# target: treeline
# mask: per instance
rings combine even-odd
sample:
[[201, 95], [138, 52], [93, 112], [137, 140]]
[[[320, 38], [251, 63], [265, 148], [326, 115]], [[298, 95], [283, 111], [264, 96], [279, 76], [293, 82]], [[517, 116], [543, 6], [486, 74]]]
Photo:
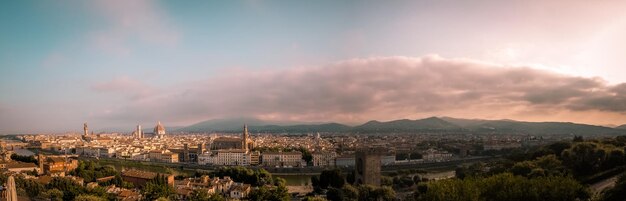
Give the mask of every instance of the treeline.
[[[360, 200], [369, 201], [369, 200], [376, 201], [374, 200], [391, 201], [396, 199], [396, 192], [389, 186], [376, 187], [364, 185], [358, 185], [354, 186], [349, 184], [354, 182], [353, 174], [344, 174], [340, 169], [324, 170], [319, 177], [315, 176], [311, 178], [312, 184], [314, 188], [314, 192], [310, 196], [317, 194], [325, 194], [327, 199], [331, 201], [353, 201]], [[308, 197], [309, 201], [314, 198]]]
[[[73, 180], [68, 178], [58, 177], [53, 178], [48, 184], [42, 184], [34, 180], [25, 178], [19, 175], [15, 177], [17, 193], [21, 196], [28, 197], [32, 200], [50, 200], [54, 201], [69, 200], [80, 200], [88, 197], [95, 198], [98, 200], [106, 200], [115, 199], [115, 197], [106, 193], [105, 189], [101, 187], [87, 188]], [[4, 184], [7, 180], [7, 175], [0, 175], [0, 182]]]
[[[209, 176], [214, 177], [219, 177], [221, 178], [225, 176], [229, 176], [233, 180], [237, 182], [242, 182], [247, 184], [251, 184], [253, 186], [262, 186], [268, 184], [273, 184], [274, 180], [272, 176], [269, 172], [264, 169], [256, 169], [256, 170], [239, 166], [235, 167], [222, 167], [212, 172], [208, 173]], [[201, 176], [201, 173], [196, 173], [196, 176]]]
[[489, 201], [499, 201], [503, 200], [512, 201], [561, 201], [584, 200], [589, 199], [591, 195], [587, 188], [571, 177], [555, 176], [539, 177], [529, 178], [508, 173], [504, 173], [488, 177], [473, 177], [462, 179], [452, 179], [433, 182], [419, 187], [417, 192], [413, 195], [412, 199], [422, 201], [478, 201], [482, 200]]
[[28, 156], [24, 156], [18, 155], [14, 153], [9, 157], [13, 160], [22, 162], [31, 163], [35, 163], [37, 165], [39, 164], [37, 159], [36, 159], [34, 155]]
[[[511, 153], [505, 160], [489, 164], [477, 163], [470, 166], [457, 167], [455, 179], [436, 181], [418, 185], [414, 194], [406, 199], [423, 201], [474, 200], [538, 200], [588, 200], [591, 196], [590, 190], [582, 183], [600, 175], [608, 177], [619, 171], [623, 171], [626, 161], [625, 151], [626, 141], [626, 136], [596, 140], [585, 140], [578, 136], [572, 142], [558, 142], [536, 149]], [[601, 201], [612, 201], [620, 199], [611, 199], [617, 197], [623, 199], [626, 185], [618, 183], [615, 188], [606, 191], [603, 195]], [[620, 181], [626, 184], [626, 179], [622, 177]]]

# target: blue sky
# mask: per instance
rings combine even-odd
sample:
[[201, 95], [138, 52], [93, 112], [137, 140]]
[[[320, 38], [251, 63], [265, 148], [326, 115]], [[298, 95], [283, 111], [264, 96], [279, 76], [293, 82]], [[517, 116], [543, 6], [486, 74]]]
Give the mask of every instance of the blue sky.
[[[581, 1], [288, 1], [36, 1], [25, 0], [0, 2], [0, 95], [0, 133], [69, 131], [86, 120], [102, 127], [130, 127], [139, 123], [151, 124], [158, 120], [171, 125], [185, 125], [206, 119], [248, 116], [275, 120], [361, 122], [372, 119], [418, 118], [433, 115], [451, 115], [481, 118], [516, 118], [524, 120], [558, 120], [605, 124], [626, 123], [621, 107], [565, 107], [548, 116], [536, 112], [542, 105], [526, 100], [515, 100], [521, 109], [515, 113], [488, 113], [482, 106], [472, 114], [464, 114], [461, 110], [435, 109], [395, 110], [408, 107], [414, 103], [391, 104], [373, 102], [366, 108], [381, 108], [356, 110], [348, 106], [337, 109], [333, 98], [313, 96], [310, 105], [297, 105], [292, 107], [310, 107], [324, 115], [313, 115], [307, 110], [285, 110], [291, 106], [262, 111], [255, 108], [272, 108], [261, 101], [234, 103], [225, 100], [238, 99], [256, 100], [274, 96], [272, 100], [298, 96], [297, 92], [312, 89], [314, 93], [324, 94], [333, 89], [351, 89], [344, 85], [321, 87], [318, 82], [336, 82], [333, 72], [358, 59], [362, 65], [384, 61], [392, 63], [385, 72], [394, 72], [393, 63], [389, 58], [407, 57], [411, 59], [437, 58], [451, 62], [461, 61], [501, 68], [529, 67], [546, 74], [592, 80], [600, 85], [584, 89], [592, 92], [603, 91], [616, 97], [608, 101], [619, 102], [621, 96], [611, 91], [626, 80], [625, 56], [626, 15], [622, 12], [626, 5], [619, 1], [604, 1], [591, 4]], [[265, 83], [261, 77], [279, 76], [284, 82], [270, 83], [260, 89], [254, 83]], [[319, 79], [303, 83], [292, 83], [296, 79], [308, 78], [302, 72], [318, 74]], [[554, 100], [562, 107], [580, 96]], [[289, 84], [302, 87], [281, 91], [280, 86]], [[358, 97], [362, 91], [342, 99], [358, 106], [350, 97]], [[351, 77], [368, 70], [364, 67], [346, 75]], [[186, 108], [176, 104], [194, 105], [199, 102], [198, 107]], [[218, 110], [214, 108], [231, 108], [231, 112]], [[422, 103], [437, 109], [436, 103]], [[170, 111], [160, 111], [163, 107], [174, 108]], [[225, 102], [212, 102], [205, 99], [217, 99]], [[241, 91], [225, 92], [226, 88]], [[377, 99], [376, 95], [363, 97]], [[194, 99], [183, 100], [186, 95]], [[257, 95], [259, 90], [269, 90]]]

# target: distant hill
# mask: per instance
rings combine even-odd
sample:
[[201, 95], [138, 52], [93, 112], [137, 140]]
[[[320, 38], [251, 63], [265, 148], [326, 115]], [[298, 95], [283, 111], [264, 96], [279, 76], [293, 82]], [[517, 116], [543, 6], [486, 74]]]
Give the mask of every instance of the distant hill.
[[615, 129], [619, 129], [626, 130], [626, 124], [622, 125], [621, 125], [617, 127], [615, 127]]
[[244, 124], [247, 124], [250, 131], [259, 132], [313, 132], [313, 130], [318, 130], [318, 132], [325, 132], [320, 130], [330, 130], [327, 132], [334, 132], [334, 130], [341, 130], [348, 126], [334, 123], [322, 124], [315, 124], [311, 123], [307, 124], [302, 122], [290, 122], [266, 121], [254, 118], [232, 118], [230, 119], [219, 119], [203, 121], [189, 126], [177, 129], [176, 131], [189, 132], [242, 132]]
[[260, 126], [256, 126], [248, 128], [253, 131], [260, 132], [268, 132], [272, 133], [287, 132], [287, 133], [294, 132], [302, 133], [315, 132], [344, 132], [349, 131], [352, 127], [346, 125], [335, 123], [329, 123], [325, 124], [302, 125], [280, 126], [274, 125]]
[[436, 117], [430, 117], [430, 118], [415, 120], [411, 120], [405, 119], [386, 122], [370, 121], [362, 125], [354, 127], [351, 131], [362, 132], [405, 132], [412, 131], [435, 130], [456, 130], [461, 129], [461, 127]]
[[358, 126], [349, 126], [337, 123], [321, 123], [273, 122], [250, 118], [226, 119], [205, 121], [189, 126], [178, 129], [177, 131], [194, 132], [241, 132], [243, 124], [248, 124], [250, 132], [269, 133], [301, 133], [324, 132], [343, 132], [366, 133], [388, 133], [395, 132], [399, 133], [406, 132], [410, 133], [412, 132], [417, 133], [425, 131], [434, 132], [446, 132], [450, 131], [457, 132], [491, 133], [509, 133], [543, 135], [558, 134], [586, 135], [603, 134], [626, 134], [626, 125], [618, 127], [619, 129], [601, 126], [563, 122], [527, 122], [511, 120], [494, 120], [472, 119], [465, 119], [446, 117], [431, 117], [429, 118], [414, 120], [405, 119], [383, 122], [373, 120]]

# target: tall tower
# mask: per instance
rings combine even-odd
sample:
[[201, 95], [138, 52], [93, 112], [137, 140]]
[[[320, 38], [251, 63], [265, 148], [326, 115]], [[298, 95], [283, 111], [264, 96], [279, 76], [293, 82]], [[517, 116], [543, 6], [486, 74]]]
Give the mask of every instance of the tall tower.
[[202, 142], [198, 144], [197, 155], [203, 154], [205, 150], [206, 144], [205, 146], [205, 142]]
[[137, 125], [136, 131], [136, 135], [135, 138], [143, 138], [143, 132], [141, 126], [142, 125]]
[[87, 136], [89, 135], [88, 130], [89, 130], [86, 121], [84, 124], [84, 134], [82, 135]]
[[16, 186], [15, 181], [13, 176], [9, 176], [7, 180], [6, 186], [7, 190], [6, 188], [5, 200], [8, 201], [18, 201], [17, 196], [16, 190]]
[[381, 154], [385, 151], [380, 148], [373, 148], [367, 147], [358, 149], [355, 155], [356, 164], [355, 173], [355, 183], [365, 185], [380, 186], [381, 172]]
[[248, 139], [249, 135], [248, 132], [248, 128], [246, 124], [244, 124], [242, 140], [243, 146], [242, 146], [247, 152], [248, 148]]

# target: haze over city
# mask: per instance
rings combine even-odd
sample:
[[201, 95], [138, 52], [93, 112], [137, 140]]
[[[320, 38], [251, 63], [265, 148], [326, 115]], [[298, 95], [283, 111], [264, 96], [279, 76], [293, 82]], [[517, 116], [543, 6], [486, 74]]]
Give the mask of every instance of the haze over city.
[[17, 1], [3, 2], [0, 11], [0, 95], [0, 134], [79, 131], [83, 122], [89, 122], [93, 128], [134, 128], [136, 124], [152, 125], [159, 120], [170, 126], [184, 126], [206, 120], [246, 117], [285, 122], [335, 122], [356, 125], [372, 120], [418, 119], [434, 116], [486, 119], [512, 119], [526, 121], [558, 121], [617, 126], [626, 123], [626, 62], [623, 58], [626, 30], [625, 1], [602, 1], [589, 5], [587, 1], [343, 1], [287, 2], [251, 1]]

